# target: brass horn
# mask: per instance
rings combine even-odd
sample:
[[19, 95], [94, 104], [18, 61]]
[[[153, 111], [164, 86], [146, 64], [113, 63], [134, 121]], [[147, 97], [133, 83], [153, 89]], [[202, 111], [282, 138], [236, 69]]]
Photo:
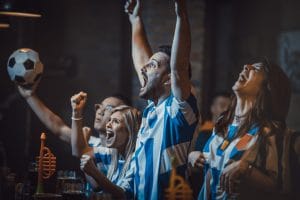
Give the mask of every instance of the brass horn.
[[52, 153], [49, 148], [45, 147], [46, 134], [44, 133], [42, 133], [40, 138], [41, 140], [40, 153], [38, 157], [36, 157], [36, 159], [38, 170], [38, 180], [36, 194], [44, 193], [43, 188], [43, 180], [46, 179], [50, 178], [54, 173], [56, 169], [56, 158]]

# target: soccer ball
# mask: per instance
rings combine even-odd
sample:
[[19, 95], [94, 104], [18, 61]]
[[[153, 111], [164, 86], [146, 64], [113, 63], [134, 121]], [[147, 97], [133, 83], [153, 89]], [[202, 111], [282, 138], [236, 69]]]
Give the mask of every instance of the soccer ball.
[[21, 48], [12, 53], [8, 60], [7, 67], [8, 73], [10, 77], [11, 80], [25, 88], [30, 87], [40, 78], [43, 72], [43, 65], [39, 59], [39, 56], [37, 52], [31, 49], [27, 48]]

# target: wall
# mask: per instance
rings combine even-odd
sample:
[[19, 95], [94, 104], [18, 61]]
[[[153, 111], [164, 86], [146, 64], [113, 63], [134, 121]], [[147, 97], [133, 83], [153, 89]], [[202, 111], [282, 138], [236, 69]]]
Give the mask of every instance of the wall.
[[[39, 151], [39, 136], [42, 131], [49, 132], [29, 109], [26, 103], [18, 94], [14, 85], [8, 78], [6, 68], [6, 62], [10, 54], [15, 50], [22, 47], [29, 47], [39, 52], [40, 58], [44, 64], [45, 70], [37, 92], [38, 96], [70, 126], [71, 118], [70, 96], [80, 91], [88, 92], [88, 105], [85, 111], [84, 120], [86, 125], [93, 126], [94, 110], [94, 104], [99, 102], [108, 95], [121, 91], [130, 96], [131, 87], [125, 86], [124, 81], [130, 82], [131, 76], [129, 50], [128, 33], [128, 23], [123, 14], [123, 2], [118, 1], [102, 0], [79, 1], [69, 0], [60, 1], [50, 0], [40, 2], [43, 15], [41, 19], [24, 19], [11, 18], [11, 28], [6, 30], [0, 30], [0, 70], [1, 82], [0, 92], [3, 97], [0, 101], [1, 125], [0, 141], [4, 143], [8, 156], [8, 164], [13, 171], [22, 172], [27, 168], [28, 161], [32, 161]], [[71, 150], [69, 145], [48, 134], [47, 145], [52, 149], [58, 160], [58, 169], [63, 168], [67, 169], [74, 168], [78, 169], [78, 160], [71, 157]], [[120, 78], [122, 74], [126, 79]]]

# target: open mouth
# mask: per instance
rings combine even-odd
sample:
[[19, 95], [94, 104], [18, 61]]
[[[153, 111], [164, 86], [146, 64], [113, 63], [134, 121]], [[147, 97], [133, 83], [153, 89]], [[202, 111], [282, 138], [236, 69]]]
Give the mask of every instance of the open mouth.
[[113, 139], [115, 134], [114, 133], [112, 130], [108, 129], [107, 131], [106, 129], [106, 140], [109, 145], [111, 143]]
[[148, 78], [145, 72], [142, 72], [143, 80], [144, 81], [142, 87], [143, 89], [147, 84]]

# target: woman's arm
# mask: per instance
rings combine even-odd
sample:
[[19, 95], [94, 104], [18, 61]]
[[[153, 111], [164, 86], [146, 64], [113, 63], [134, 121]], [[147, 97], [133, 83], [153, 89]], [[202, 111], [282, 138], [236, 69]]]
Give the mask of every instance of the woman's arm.
[[[230, 164], [223, 170], [220, 180], [220, 185], [224, 190], [230, 194], [236, 192], [236, 188], [242, 180], [242, 184], [246, 184], [259, 190], [267, 192], [277, 191], [278, 163], [277, 147], [276, 145], [275, 136], [267, 137], [268, 141], [263, 148], [267, 149], [266, 150], [265, 161], [265, 166], [259, 166], [264, 169], [263, 171], [255, 165], [257, 163], [250, 163], [244, 155], [241, 160], [235, 161]], [[256, 144], [262, 145], [261, 143]]]
[[83, 92], [81, 92], [71, 97], [71, 103], [73, 111], [72, 114], [71, 138], [72, 154], [75, 156], [79, 157], [86, 152], [91, 152], [90, 156], [91, 155], [93, 155], [93, 150], [88, 144], [85, 138], [84, 139], [83, 128], [83, 119], [82, 114], [87, 98], [87, 94]]
[[244, 164], [246, 169], [245, 170], [244, 177], [243, 177], [245, 182], [246, 182], [250, 185], [258, 189], [269, 192], [277, 190], [277, 173], [275, 172], [269, 171], [263, 172], [259, 169], [252, 165], [246, 162]]
[[86, 154], [82, 156], [81, 161], [80, 168], [89, 176], [93, 178], [96, 182], [104, 191], [109, 193], [113, 195], [114, 198], [121, 199], [126, 199], [126, 196], [124, 190], [111, 182], [105, 175], [98, 170], [96, 166], [92, 157]]

